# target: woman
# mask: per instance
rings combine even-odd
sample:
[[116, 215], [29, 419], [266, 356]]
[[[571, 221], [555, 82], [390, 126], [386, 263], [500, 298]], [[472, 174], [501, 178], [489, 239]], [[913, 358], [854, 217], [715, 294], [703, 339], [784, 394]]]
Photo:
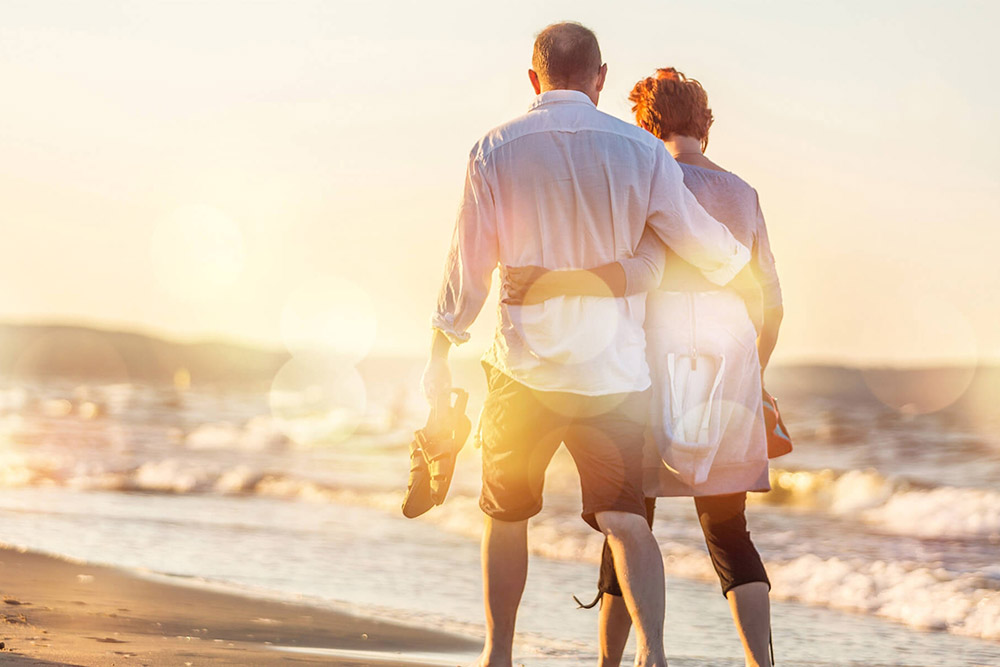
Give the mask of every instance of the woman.
[[[664, 141], [684, 172], [685, 183], [706, 210], [754, 252], [750, 268], [757, 285], [750, 291], [736, 285], [720, 289], [670, 251], [648, 228], [634, 257], [586, 271], [547, 271], [538, 267], [508, 267], [504, 275], [507, 302], [532, 303], [563, 295], [620, 296], [648, 292], [646, 322], [647, 354], [653, 378], [653, 398], [646, 461], [645, 487], [650, 524], [656, 496], [693, 496], [707, 545], [744, 648], [747, 665], [770, 665], [769, 581], [760, 557], [746, 529], [745, 507], [747, 491], [769, 491], [767, 450], [762, 409], [762, 374], [773, 351], [783, 313], [780, 288], [756, 191], [743, 180], [704, 157], [713, 118], [703, 86], [669, 67], [636, 84], [629, 96], [638, 124]], [[601, 665], [619, 665], [631, 623], [615, 575], [610, 551], [605, 543], [599, 586], [601, 599]]]

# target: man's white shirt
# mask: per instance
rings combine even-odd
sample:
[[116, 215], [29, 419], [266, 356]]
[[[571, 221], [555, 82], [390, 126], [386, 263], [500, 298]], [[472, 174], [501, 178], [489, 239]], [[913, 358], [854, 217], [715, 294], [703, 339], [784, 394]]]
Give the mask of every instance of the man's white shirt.
[[[598, 110], [588, 96], [578, 91], [554, 90], [539, 95], [526, 114], [488, 132], [470, 153], [465, 189], [447, 261], [445, 278], [431, 323], [457, 345], [468, 340], [468, 328], [479, 314], [490, 291], [491, 277], [498, 264], [509, 266], [537, 265], [553, 270], [591, 268], [633, 256], [647, 225], [681, 257], [697, 267], [715, 284], [726, 285], [748, 261], [751, 253], [725, 227], [708, 215], [684, 185], [682, 171], [660, 140], [648, 132]], [[650, 386], [644, 339], [645, 293], [628, 297], [564, 296], [526, 307], [500, 304], [494, 340], [483, 359], [521, 383], [538, 390], [600, 395], [644, 390]]]

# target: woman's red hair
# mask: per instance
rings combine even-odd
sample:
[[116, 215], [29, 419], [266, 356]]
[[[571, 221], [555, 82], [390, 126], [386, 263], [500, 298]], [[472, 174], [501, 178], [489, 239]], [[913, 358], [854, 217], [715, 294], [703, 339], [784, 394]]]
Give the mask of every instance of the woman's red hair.
[[709, 131], [714, 119], [706, 91], [697, 80], [689, 79], [673, 67], [658, 69], [655, 77], [648, 77], [636, 83], [628, 98], [633, 104], [632, 110], [638, 123], [663, 141], [673, 135], [691, 136], [700, 139], [703, 151], [707, 146]]

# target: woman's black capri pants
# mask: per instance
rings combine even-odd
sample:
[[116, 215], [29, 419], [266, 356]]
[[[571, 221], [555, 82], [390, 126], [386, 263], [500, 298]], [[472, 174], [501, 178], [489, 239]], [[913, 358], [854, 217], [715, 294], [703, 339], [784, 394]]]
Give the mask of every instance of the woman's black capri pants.
[[[724, 595], [737, 586], [753, 582], [764, 582], [770, 585], [764, 566], [747, 529], [745, 512], [746, 492], [722, 495], [694, 497], [695, 505], [711, 559], [719, 578]], [[614, 567], [613, 557], [607, 540], [605, 540], [598, 586], [600, 592], [618, 596], [622, 593]], [[652, 526], [656, 498], [646, 498], [647, 521]]]

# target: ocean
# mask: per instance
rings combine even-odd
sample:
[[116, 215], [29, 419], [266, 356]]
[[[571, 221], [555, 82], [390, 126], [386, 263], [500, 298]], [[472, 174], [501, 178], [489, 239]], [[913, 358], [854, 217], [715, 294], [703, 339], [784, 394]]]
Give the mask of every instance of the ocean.
[[[478, 540], [483, 522], [477, 506], [479, 453], [471, 443], [463, 450], [448, 502], [415, 521], [402, 518], [400, 504], [407, 477], [409, 436], [423, 421], [419, 359], [368, 359], [355, 368], [306, 367], [279, 372], [275, 381], [156, 382], [9, 376], [0, 387], [0, 542], [90, 562], [120, 566], [191, 585], [225, 587], [263, 596], [301, 600], [375, 617], [481, 638], [483, 622]], [[794, 365], [768, 370], [768, 389], [777, 396], [796, 447], [791, 455], [772, 461], [772, 492], [750, 496], [749, 525], [773, 583], [772, 600], [775, 651], [778, 665], [1000, 665], [1000, 411], [1000, 369], [940, 369], [911, 372]], [[569, 454], [558, 453], [546, 480], [546, 508], [531, 524], [529, 581], [518, 621], [517, 661], [527, 665], [581, 665], [596, 660], [596, 610], [578, 610], [570, 595], [590, 600], [594, 593], [602, 538], [580, 520], [578, 479]], [[660, 500], [654, 530], [663, 553], [668, 581], [666, 636], [671, 665], [742, 665], [742, 652], [689, 499]], [[482, 371], [473, 360], [455, 363], [455, 384], [469, 388], [473, 418], [484, 395]], [[434, 664], [456, 664], [473, 656], [413, 656]]]

